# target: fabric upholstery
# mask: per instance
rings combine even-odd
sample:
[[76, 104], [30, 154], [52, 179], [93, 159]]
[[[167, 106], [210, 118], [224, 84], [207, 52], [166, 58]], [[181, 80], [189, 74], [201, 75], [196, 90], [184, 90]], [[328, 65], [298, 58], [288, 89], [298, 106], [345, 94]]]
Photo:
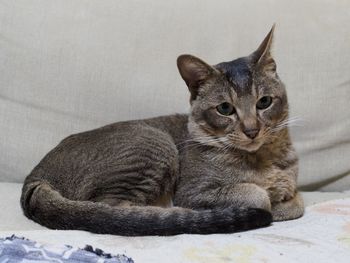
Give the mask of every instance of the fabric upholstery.
[[348, 106], [350, 99], [350, 51], [350, 2], [343, 0], [337, 1], [319, 0], [301, 1], [273, 0], [263, 1], [241, 0], [235, 1], [183, 0], [170, 2], [159, 0], [140, 1], [136, 0], [103, 1], [85, 0], [70, 1], [30, 0], [0, 0], [0, 181], [21, 182], [30, 171], [48, 151], [69, 134], [90, 129], [116, 121], [148, 117], [188, 111], [188, 92], [176, 69], [176, 59], [179, 54], [190, 53], [198, 56], [212, 64], [249, 54], [256, 48], [273, 24], [277, 22], [274, 50], [280, 76], [287, 86], [291, 108], [291, 115], [303, 118], [302, 126], [292, 128], [293, 139], [300, 158], [300, 185], [305, 189], [342, 190], [350, 188], [350, 113]]
[[[39, 242], [45, 246], [57, 246], [58, 250], [64, 244], [82, 248], [87, 244], [102, 249], [107, 253], [118, 254], [125, 254], [138, 262], [184, 262], [188, 263], [209, 262], [316, 262], [331, 262], [348, 263], [350, 252], [349, 248], [350, 232], [349, 226], [350, 204], [350, 191], [341, 193], [337, 192], [316, 192], [302, 193], [306, 204], [306, 213], [302, 218], [284, 222], [275, 222], [269, 227], [255, 230], [232, 234], [194, 235], [187, 234], [167, 237], [154, 236], [138, 237], [126, 237], [115, 235], [100, 235], [78, 230], [51, 230], [39, 225], [28, 219], [22, 214], [18, 200], [20, 196], [21, 183], [0, 183], [0, 211], [6, 211], [6, 213], [0, 213], [0, 238], [13, 235], [22, 236]], [[339, 199], [334, 201], [323, 202], [331, 199]]]
[[[21, 195], [22, 183], [0, 183], [0, 211], [2, 211], [0, 215], [0, 237], [4, 237], [7, 235], [17, 234], [21, 231], [47, 230], [47, 228], [38, 224], [24, 216], [22, 209], [21, 209], [19, 200]], [[309, 206], [330, 200], [346, 198], [350, 198], [350, 191], [342, 192], [313, 192], [301, 192], [304, 199], [305, 207]], [[12, 233], [8, 233], [5, 235], [1, 235], [2, 231], [12, 231]], [[74, 231], [78, 232], [82, 233], [82, 231]]]

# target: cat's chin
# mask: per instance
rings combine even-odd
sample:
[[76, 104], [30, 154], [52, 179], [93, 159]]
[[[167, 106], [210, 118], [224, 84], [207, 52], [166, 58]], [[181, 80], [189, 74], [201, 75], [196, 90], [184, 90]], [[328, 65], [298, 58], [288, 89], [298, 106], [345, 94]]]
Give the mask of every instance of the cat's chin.
[[261, 147], [263, 144], [263, 142], [261, 141], [251, 141], [250, 143], [243, 145], [242, 144], [239, 148], [244, 151], [251, 153], [257, 152]]

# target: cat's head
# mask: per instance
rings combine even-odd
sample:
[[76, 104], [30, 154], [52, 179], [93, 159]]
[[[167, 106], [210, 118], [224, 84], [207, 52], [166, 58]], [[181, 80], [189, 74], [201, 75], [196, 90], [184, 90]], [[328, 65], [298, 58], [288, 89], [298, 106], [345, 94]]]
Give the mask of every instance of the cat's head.
[[248, 56], [211, 66], [200, 59], [191, 55], [180, 55], [177, 61], [178, 68], [189, 89], [191, 95], [190, 99], [191, 109], [188, 127], [193, 138], [201, 143], [214, 145], [220, 147], [232, 147], [251, 152], [257, 151], [263, 144], [273, 140], [281, 129], [281, 124], [288, 116], [288, 103], [285, 88], [278, 76], [276, 70], [276, 64], [271, 54], [271, 48], [274, 26], [254, 53]]

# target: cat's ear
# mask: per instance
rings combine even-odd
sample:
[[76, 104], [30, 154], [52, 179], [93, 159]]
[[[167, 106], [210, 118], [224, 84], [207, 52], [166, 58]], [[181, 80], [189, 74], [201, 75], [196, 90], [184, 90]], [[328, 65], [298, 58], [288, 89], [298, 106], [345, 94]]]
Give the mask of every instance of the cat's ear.
[[195, 99], [198, 94], [198, 90], [201, 85], [204, 81], [218, 72], [215, 68], [209, 65], [200, 59], [194, 56], [185, 54], [186, 55], [180, 55], [177, 60], [177, 65], [181, 76], [186, 83], [188, 87], [191, 94], [191, 101]]
[[276, 71], [276, 64], [272, 56], [271, 51], [273, 40], [273, 36], [275, 27], [275, 23], [263, 41], [260, 45], [257, 50], [250, 55], [251, 61], [253, 62], [254, 66], [264, 71], [264, 72], [275, 73]]

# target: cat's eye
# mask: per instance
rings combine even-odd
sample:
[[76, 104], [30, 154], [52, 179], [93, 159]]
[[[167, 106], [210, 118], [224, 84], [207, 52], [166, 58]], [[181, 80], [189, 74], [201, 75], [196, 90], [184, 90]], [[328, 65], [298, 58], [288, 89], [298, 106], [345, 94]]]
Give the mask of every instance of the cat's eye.
[[231, 115], [235, 113], [235, 109], [232, 104], [228, 103], [229, 102], [225, 102], [221, 104], [216, 107], [217, 111], [222, 115], [227, 116]]
[[272, 101], [272, 97], [270, 96], [265, 96], [263, 97], [258, 101], [256, 105], [257, 109], [265, 109], [269, 107], [271, 105]]

